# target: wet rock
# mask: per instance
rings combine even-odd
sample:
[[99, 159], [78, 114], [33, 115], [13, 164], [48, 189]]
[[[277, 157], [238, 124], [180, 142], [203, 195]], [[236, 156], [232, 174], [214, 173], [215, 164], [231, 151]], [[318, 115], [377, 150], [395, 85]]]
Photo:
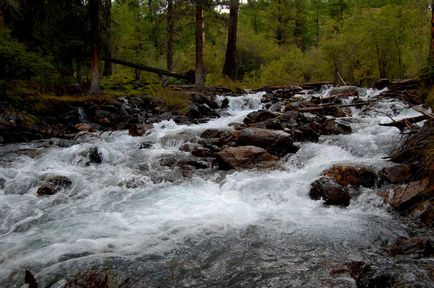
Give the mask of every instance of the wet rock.
[[192, 155], [198, 157], [211, 157], [213, 153], [208, 149], [199, 145], [195, 147], [194, 147], [191, 152]]
[[53, 186], [57, 189], [63, 188], [67, 188], [71, 186], [72, 185], [72, 181], [69, 178], [65, 176], [52, 174], [46, 174], [41, 177], [41, 180], [48, 183]]
[[209, 107], [210, 108], [215, 109], [219, 108], [219, 106], [215, 100], [215, 96], [209, 96], [199, 93], [193, 93], [190, 97], [191, 102], [200, 105], [205, 105]]
[[354, 187], [365, 186], [363, 187], [371, 188], [375, 186], [377, 182], [377, 173], [372, 167], [359, 165], [338, 164], [323, 172], [323, 175], [332, 178], [339, 184], [343, 186], [347, 186], [350, 185]]
[[413, 177], [412, 171], [410, 166], [406, 164], [398, 164], [400, 165], [396, 165], [382, 169], [381, 174], [382, 178], [393, 184], [402, 183], [407, 183], [411, 181]]
[[37, 193], [40, 196], [47, 196], [56, 194], [59, 191], [54, 186], [47, 184], [43, 184], [38, 188]]
[[424, 203], [423, 207], [420, 212], [419, 217], [420, 221], [425, 224], [429, 226], [434, 227], [434, 203], [431, 202], [433, 201], [428, 201]]
[[359, 96], [358, 87], [354, 86], [342, 86], [340, 87], [333, 87], [331, 90], [329, 95], [332, 96], [343, 96], [341, 97], [347, 96], [345, 97], [354, 96]]
[[188, 166], [190, 166], [194, 168], [195, 169], [206, 169], [211, 168], [213, 163], [213, 159], [211, 158], [196, 158], [191, 157], [180, 161], [176, 164], [181, 167]]
[[247, 128], [247, 127], [244, 123], [234, 122], [232, 123], [231, 123], [228, 125], [234, 128], [234, 130], [241, 130], [245, 128]]
[[221, 109], [225, 109], [229, 107], [229, 100], [228, 98], [224, 98], [221, 103], [220, 107]]
[[284, 127], [281, 122], [280, 119], [276, 118], [274, 119], [269, 119], [262, 122], [255, 123], [248, 125], [251, 127], [263, 129], [282, 130], [284, 130]]
[[92, 163], [99, 164], [101, 163], [103, 159], [101, 153], [99, 152], [97, 147], [93, 147], [88, 150], [87, 155], [89, 160], [88, 164]]
[[159, 160], [159, 165], [162, 166], [172, 167], [178, 163], [178, 160], [174, 158], [170, 157], [165, 158]]
[[240, 146], [238, 147], [229, 147], [224, 149], [217, 154], [217, 160], [221, 169], [225, 170], [234, 169], [238, 170], [245, 169], [250, 169], [257, 168], [261, 169], [272, 168], [276, 168], [279, 163], [279, 158], [270, 154], [266, 150], [259, 147], [251, 146]]
[[229, 131], [220, 130], [214, 129], [206, 129], [200, 136], [200, 137], [206, 139], [219, 138], [226, 137], [231, 134]]
[[202, 117], [202, 115], [198, 106], [199, 105], [193, 104], [195, 103], [190, 103], [189, 108], [189, 110], [188, 115], [192, 118], [198, 118]]
[[323, 199], [325, 205], [329, 205], [348, 206], [350, 203], [351, 196], [348, 189], [345, 187], [343, 187], [337, 183], [333, 179], [326, 177], [322, 177], [311, 184], [311, 188], [309, 194], [310, 198], [314, 200], [318, 200]]
[[109, 277], [105, 272], [101, 271], [89, 270], [91, 271], [83, 272], [85, 273], [80, 273], [72, 277], [66, 284], [65, 288], [109, 288]]
[[105, 110], [97, 110], [95, 111], [95, 115], [97, 118], [101, 118], [108, 117], [110, 116], [110, 112]]
[[389, 251], [392, 256], [403, 255], [410, 255], [415, 254], [427, 257], [434, 255], [434, 247], [432, 241], [429, 239], [420, 238], [416, 237], [411, 238], [399, 237], [395, 242], [389, 249]]
[[184, 132], [168, 134], [164, 136], [160, 139], [161, 144], [165, 146], [168, 146], [173, 147], [187, 142], [194, 143], [192, 142], [197, 142], [196, 137], [194, 133], [190, 131], [182, 131]]
[[153, 125], [151, 124], [131, 124], [129, 125], [128, 126], [128, 131], [130, 136], [136, 137], [140, 137], [144, 135], [149, 133], [153, 128]]
[[322, 125], [321, 130], [321, 134], [324, 135], [330, 135], [351, 134], [352, 130], [350, 126], [344, 124], [338, 123], [333, 119], [329, 119]]
[[172, 119], [172, 114], [169, 112], [166, 112], [162, 113], [162, 114], [158, 116], [158, 120], [161, 121], [168, 120]]
[[237, 144], [244, 146], [255, 146], [260, 147], [266, 150], [270, 153], [277, 156], [283, 156], [289, 153], [296, 152], [297, 149], [293, 146], [293, 140], [291, 135], [285, 132], [281, 131], [272, 130], [256, 128], [247, 128], [239, 131], [237, 138]]
[[93, 127], [89, 124], [85, 123], [79, 123], [73, 126], [80, 131], [89, 132], [93, 132], [95, 131]]
[[267, 110], [258, 110], [260, 111], [250, 112], [244, 120], [245, 125], [246, 124], [250, 124], [260, 122], [262, 122], [266, 120], [275, 118], [279, 115], [276, 115], [273, 113]]
[[426, 188], [428, 188], [430, 179], [429, 178], [425, 178], [419, 181], [416, 181], [401, 185], [393, 189], [391, 194], [387, 191], [378, 195], [382, 196], [386, 203], [388, 203], [395, 209], [399, 211], [404, 211], [410, 208], [416, 204], [422, 202], [426, 196], [430, 196], [424, 193]]
[[282, 112], [282, 111], [285, 107], [286, 106], [285, 103], [281, 102], [277, 102], [277, 103], [272, 104], [269, 108], [268, 110], [272, 112]]
[[38, 286], [37, 282], [34, 276], [30, 271], [26, 270], [25, 269], [25, 273], [24, 282], [27, 284], [27, 288], [37, 288]]
[[142, 143], [141, 144], [139, 148], [140, 149], [148, 149], [152, 147], [154, 143], [149, 141], [146, 141]]
[[378, 80], [374, 85], [375, 88], [381, 90], [389, 86], [390, 84], [390, 82], [388, 78], [382, 78]]
[[0, 178], [0, 189], [3, 189], [5, 185], [6, 181], [7, 180], [1, 177]]

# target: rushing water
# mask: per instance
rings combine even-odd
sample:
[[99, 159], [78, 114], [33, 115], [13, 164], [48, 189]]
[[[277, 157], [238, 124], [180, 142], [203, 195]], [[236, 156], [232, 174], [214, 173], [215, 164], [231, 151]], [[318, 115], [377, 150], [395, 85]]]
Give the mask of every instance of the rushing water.
[[[341, 120], [352, 125], [353, 134], [321, 137], [320, 143], [300, 143], [300, 151], [283, 159], [283, 168], [271, 171], [258, 171], [194, 173], [191, 178], [180, 178], [168, 167], [159, 167], [158, 160], [171, 155], [186, 156], [186, 152], [179, 151], [180, 145], [209, 128], [232, 129], [229, 123], [242, 121], [249, 112], [260, 109], [262, 93], [230, 98], [230, 105], [225, 116], [207, 123], [189, 126], [175, 124], [172, 120], [155, 124], [152, 133], [143, 137], [130, 137], [126, 131], [83, 136], [69, 145], [49, 145], [46, 141], [0, 147], [0, 177], [6, 180], [0, 194], [0, 287], [21, 287], [24, 268], [34, 272], [41, 287], [62, 287], [68, 274], [94, 267], [103, 268], [113, 274], [131, 278], [134, 287], [202, 287], [206, 286], [259, 287], [354, 287], [354, 279], [330, 277], [330, 270], [352, 260], [361, 260], [388, 266], [392, 261], [381, 252], [382, 246], [407, 233], [404, 225], [385, 211], [374, 189], [362, 189], [361, 195], [352, 201], [348, 208], [324, 207], [320, 201], [311, 201], [308, 195], [310, 184], [327, 168], [336, 163], [363, 163], [379, 168], [389, 165], [384, 159], [402, 140], [397, 129], [379, 126], [380, 122], [389, 122], [388, 114], [397, 119], [418, 114], [400, 102], [383, 100], [367, 113], [354, 108], [353, 117]], [[47, 172], [70, 177], [73, 186], [51, 197], [37, 197], [38, 180]], [[94, 146], [98, 147], [103, 159], [101, 164], [86, 165], [85, 151]], [[362, 90], [363, 98], [368, 99], [379, 94], [377, 90]], [[140, 144], [147, 141], [154, 143], [149, 149], [139, 149]]]

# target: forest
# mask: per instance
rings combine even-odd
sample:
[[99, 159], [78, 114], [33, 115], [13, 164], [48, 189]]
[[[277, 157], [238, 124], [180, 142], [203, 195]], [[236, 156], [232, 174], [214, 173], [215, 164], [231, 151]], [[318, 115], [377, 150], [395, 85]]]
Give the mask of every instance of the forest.
[[[34, 80], [52, 87], [75, 83], [89, 87], [91, 80], [91, 66], [98, 66], [103, 85], [141, 79], [146, 82], [159, 82], [159, 74], [153, 74], [111, 63], [110, 58], [118, 59], [132, 63], [183, 73], [199, 69], [207, 85], [236, 85], [251, 88], [267, 85], [293, 84], [311, 82], [344, 82], [367, 86], [373, 85], [380, 78], [399, 79], [417, 77], [429, 67], [430, 27], [431, 12], [427, 0], [300, 0], [214, 1], [158, 1], [154, 0], [76, 1], [41, 0], [27, 1], [2, 0], [1, 9], [1, 36], [0, 58], [4, 66], [0, 75], [3, 83], [10, 80]], [[166, 82], [176, 84], [180, 81], [170, 77]], [[202, 43], [197, 51], [197, 32]], [[92, 57], [102, 60], [93, 64]]]

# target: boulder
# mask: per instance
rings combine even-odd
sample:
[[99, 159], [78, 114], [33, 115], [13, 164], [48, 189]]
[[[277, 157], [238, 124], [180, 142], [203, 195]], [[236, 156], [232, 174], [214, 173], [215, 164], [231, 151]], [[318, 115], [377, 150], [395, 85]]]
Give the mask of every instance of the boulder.
[[251, 146], [240, 146], [238, 147], [229, 147], [224, 149], [217, 154], [217, 160], [221, 169], [224, 170], [236, 169], [236, 170], [257, 168], [261, 169], [272, 168], [276, 168], [279, 163], [279, 158], [270, 154], [266, 150], [259, 147]]
[[7, 180], [1, 177], [0, 178], [0, 189], [3, 189], [5, 185], [6, 181]]
[[390, 194], [389, 191], [381, 192], [380, 191], [379, 196], [381, 197], [394, 208], [399, 211], [404, 211], [408, 209], [425, 198], [424, 196], [430, 196], [424, 192], [429, 187], [429, 178], [424, 178], [423, 180], [411, 182], [407, 184], [400, 185], [392, 190]]
[[383, 168], [381, 172], [381, 174], [382, 178], [393, 184], [402, 183], [407, 183], [411, 181], [413, 176], [410, 165], [405, 164], [400, 164], [389, 167]]
[[229, 100], [228, 98], [224, 98], [221, 103], [220, 108], [223, 109], [228, 108], [229, 106]]
[[67, 188], [71, 186], [72, 184], [72, 182], [68, 177], [60, 175], [52, 174], [44, 174], [41, 178], [41, 180], [53, 186], [57, 189], [63, 188]]
[[199, 145], [198, 145], [192, 149], [191, 153], [193, 156], [200, 157], [211, 157], [212, 155], [212, 154], [211, 150], [208, 149]]
[[354, 187], [365, 186], [363, 187], [371, 188], [375, 186], [377, 182], [377, 173], [372, 167], [359, 165], [338, 164], [323, 172], [323, 175], [332, 178], [339, 184], [343, 186], [347, 186], [350, 185]]
[[349, 206], [351, 197], [349, 190], [345, 187], [341, 186], [332, 179], [327, 177], [322, 177], [311, 184], [311, 188], [309, 194], [310, 198], [314, 200], [318, 200], [323, 199], [325, 205]]
[[101, 153], [99, 152], [97, 147], [91, 147], [87, 152], [87, 154], [89, 161], [87, 164], [96, 163], [94, 164], [99, 164], [101, 163], [103, 159]]
[[392, 256], [401, 255], [410, 255], [414, 254], [428, 257], [434, 255], [434, 247], [432, 242], [428, 239], [421, 238], [417, 237], [410, 238], [400, 237], [395, 242], [389, 249], [389, 251]]
[[253, 123], [249, 125], [251, 127], [265, 129], [279, 130], [283, 130], [285, 129], [280, 120], [281, 119], [275, 118], [273, 119], [269, 119], [262, 122]]
[[227, 131], [214, 129], [207, 129], [199, 136], [202, 138], [207, 139], [220, 138], [225, 137], [231, 134], [229, 133], [231, 132]]
[[37, 191], [38, 196], [47, 196], [56, 194], [59, 191], [53, 186], [48, 184], [44, 184], [40, 186]]
[[279, 115], [277, 115], [267, 110], [258, 110], [260, 111], [250, 112], [244, 120], [245, 125], [246, 124], [250, 124], [260, 122], [262, 122], [266, 120], [275, 118]]
[[272, 130], [256, 128], [247, 128], [240, 131], [237, 135], [237, 143], [242, 146], [248, 146], [248, 145], [260, 147], [266, 150], [270, 153], [277, 156], [283, 156], [289, 153], [296, 152], [297, 149], [293, 146], [293, 139], [291, 135], [285, 132], [281, 131]]

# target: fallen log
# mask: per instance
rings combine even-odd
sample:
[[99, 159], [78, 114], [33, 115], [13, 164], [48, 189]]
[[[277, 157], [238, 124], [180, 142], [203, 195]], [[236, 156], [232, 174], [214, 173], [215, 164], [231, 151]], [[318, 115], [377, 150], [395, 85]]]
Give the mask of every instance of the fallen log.
[[425, 120], [429, 118], [428, 117], [424, 115], [420, 116], [418, 116], [409, 118], [401, 119], [403, 120], [396, 121], [389, 123], [381, 123], [378, 125], [383, 126], [389, 126], [398, 128], [401, 132], [402, 131], [406, 128], [410, 128], [411, 129], [413, 125], [412, 124], [420, 122]]
[[133, 68], [157, 74], [185, 80], [190, 84], [194, 84], [194, 75], [195, 75], [194, 71], [189, 71], [185, 73], [181, 73], [169, 71], [140, 64], [134, 63], [119, 59], [111, 58], [111, 62], [115, 64], [123, 65], [124, 66]]

